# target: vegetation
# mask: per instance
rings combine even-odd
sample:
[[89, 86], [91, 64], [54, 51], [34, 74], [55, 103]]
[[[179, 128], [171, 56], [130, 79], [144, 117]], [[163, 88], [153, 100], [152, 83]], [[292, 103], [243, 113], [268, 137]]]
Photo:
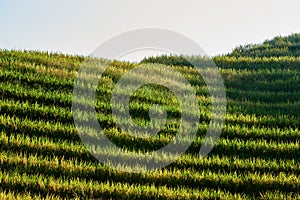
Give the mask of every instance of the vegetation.
[[[227, 98], [227, 109], [226, 122], [221, 136], [211, 153], [207, 157], [199, 158], [198, 153], [209, 125], [211, 101], [207, 88], [201, 77], [184, 57], [165, 56], [145, 59], [141, 63], [158, 63], [168, 65], [181, 72], [195, 88], [199, 102], [200, 110], [191, 113], [200, 115], [201, 121], [198, 125], [198, 130], [196, 138], [186, 153], [173, 163], [161, 170], [137, 174], [121, 172], [108, 167], [97, 161], [87, 150], [81, 141], [75, 128], [71, 111], [74, 80], [83, 61], [83, 57], [28, 51], [14, 51], [0, 50], [0, 59], [0, 198], [4, 199], [89, 199], [94, 198], [111, 199], [300, 199], [300, 88], [299, 75], [300, 57], [289, 55], [281, 57], [245, 57], [251, 54], [239, 56], [221, 56], [213, 58], [224, 79]], [[177, 101], [172, 93], [154, 85], [141, 88], [131, 98], [130, 111], [135, 121], [142, 124], [149, 121], [148, 111], [152, 104], [162, 104], [168, 115], [167, 123], [157, 135], [147, 138], [135, 138], [118, 128], [111, 113], [111, 105], [110, 100], [115, 83], [130, 69], [134, 68], [137, 64], [114, 61], [105, 72], [97, 88], [97, 100], [95, 104], [98, 119], [108, 138], [121, 148], [137, 151], [152, 151], [166, 145], [178, 129], [178, 118], [181, 112]], [[100, 152], [111, 157], [117, 156], [115, 151]], [[195, 56], [190, 58], [196, 61], [204, 58]], [[83, 119], [89, 119], [89, 115], [82, 115]]]
[[262, 57], [268, 57], [289, 56], [300, 56], [300, 35], [299, 33], [297, 34], [292, 34], [288, 36], [285, 37], [281, 36], [275, 37], [274, 39], [265, 41], [261, 44], [256, 44], [252, 45], [250, 44], [242, 46], [240, 46], [234, 49], [232, 53], [228, 55], [234, 56], [241, 57], [239, 56]]

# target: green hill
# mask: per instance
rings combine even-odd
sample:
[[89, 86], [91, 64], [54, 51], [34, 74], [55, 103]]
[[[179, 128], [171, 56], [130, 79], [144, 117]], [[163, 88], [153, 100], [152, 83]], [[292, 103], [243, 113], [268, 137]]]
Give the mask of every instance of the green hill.
[[241, 56], [260, 57], [269, 57], [290, 56], [300, 56], [300, 33], [296, 33], [298, 34], [292, 34], [288, 36], [280, 36], [273, 38], [274, 39], [264, 41], [262, 44], [253, 44], [243, 45], [235, 48], [229, 55], [232, 56], [243, 57]]
[[[290, 57], [273, 58], [219, 57], [215, 58], [225, 83], [227, 99], [227, 109], [226, 122], [221, 136], [213, 150], [208, 156], [200, 159], [198, 153], [210, 121], [211, 103], [207, 88], [200, 76], [192, 67], [172, 65], [171, 67], [181, 72], [193, 86], [197, 94], [200, 109], [192, 112], [199, 113], [201, 121], [197, 126], [198, 131], [196, 138], [186, 153], [172, 164], [160, 170], [139, 174], [114, 170], [98, 162], [87, 150], [81, 141], [75, 128], [71, 111], [74, 80], [83, 61], [83, 57], [28, 51], [9, 51], [1, 50], [0, 55], [0, 169], [0, 199], [165, 199], [300, 199], [300, 83], [299, 76], [300, 57]], [[112, 116], [110, 99], [115, 85], [127, 71], [133, 68], [138, 64], [114, 61], [105, 72], [98, 85], [95, 105], [97, 117], [107, 136], [118, 146], [134, 152], [152, 151], [166, 145], [178, 130], [177, 118], [181, 116], [179, 106], [173, 94], [159, 87], [150, 85], [142, 88], [134, 94], [130, 106], [132, 116], [138, 122], [149, 122], [148, 110], [154, 104], [162, 104], [168, 115], [167, 125], [158, 134], [148, 138], [134, 138], [118, 128]], [[102, 153], [111, 156], [116, 156], [116, 152], [110, 151]], [[168, 65], [168, 59], [163, 62]], [[88, 87], [83, 83], [82, 87]]]

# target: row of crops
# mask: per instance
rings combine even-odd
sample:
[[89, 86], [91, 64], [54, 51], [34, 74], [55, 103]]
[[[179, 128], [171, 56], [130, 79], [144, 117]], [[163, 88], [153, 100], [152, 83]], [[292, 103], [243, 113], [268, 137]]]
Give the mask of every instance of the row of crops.
[[[92, 156], [81, 140], [75, 127], [71, 110], [74, 80], [85, 58], [44, 52], [16, 51], [1, 50], [0, 55], [0, 169], [0, 199], [89, 199], [93, 198], [108, 199], [256, 199], [293, 199], [300, 198], [300, 128], [299, 114], [300, 108], [299, 77], [300, 57], [266, 58], [248, 58], [218, 57], [214, 59], [224, 79], [227, 98], [227, 111], [225, 124], [220, 138], [213, 149], [207, 157], [199, 158], [198, 153], [209, 126], [211, 103], [207, 87], [199, 74], [183, 60], [165, 57], [144, 59], [143, 63], [155, 63], [166, 64], [179, 71], [186, 77], [195, 89], [199, 103], [199, 110], [191, 111], [190, 115], [200, 115], [200, 121], [197, 125], [197, 135], [187, 152], [169, 166], [159, 170], [141, 173], [131, 173], [119, 171], [104, 165]], [[150, 137], [133, 137], [119, 128], [112, 114], [111, 98], [115, 84], [131, 69], [138, 64], [113, 61], [108, 67], [98, 84], [95, 106], [97, 113], [97, 118], [107, 137], [116, 145], [131, 152], [146, 152], [156, 150], [168, 144], [178, 130], [178, 118], [182, 115], [178, 102], [172, 93], [154, 85], [145, 86], [136, 91], [131, 99], [130, 108], [131, 116], [137, 124], [149, 124], [149, 110], [153, 104], [161, 104], [168, 114], [166, 123], [158, 134]], [[109, 150], [97, 152], [103, 156], [118, 157], [118, 152]], [[82, 120], [88, 121], [91, 116], [82, 113]], [[131, 159], [135, 154], [128, 153], [127, 159]], [[79, 86], [83, 89], [87, 87], [84, 82]], [[126, 91], [121, 91], [122, 95], [127, 96]], [[159, 160], [160, 156], [153, 158]], [[81, 104], [85, 103], [83, 98]]]

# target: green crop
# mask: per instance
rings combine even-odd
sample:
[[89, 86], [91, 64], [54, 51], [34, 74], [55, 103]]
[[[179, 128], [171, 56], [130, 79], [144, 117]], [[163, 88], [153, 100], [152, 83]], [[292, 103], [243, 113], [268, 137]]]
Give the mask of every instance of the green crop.
[[[181, 57], [161, 57], [144, 59], [141, 63], [165, 64], [180, 72], [190, 82], [196, 93], [199, 104], [199, 110], [192, 110], [189, 115], [201, 117], [199, 122], [195, 122], [197, 133], [191, 145], [183, 155], [165, 168], [154, 171], [137, 174], [118, 171], [105, 165], [94, 158], [84, 145], [74, 124], [71, 106], [74, 81], [80, 67], [84, 63], [85, 57], [30, 51], [16, 51], [0, 50], [0, 199], [91, 199], [95, 198], [106, 199], [300, 199], [300, 104], [299, 57], [262, 57], [258, 58], [221, 56], [213, 58], [224, 80], [227, 102], [227, 113], [221, 136], [208, 156], [200, 158], [198, 154], [211, 119], [211, 99], [206, 85], [200, 74]], [[94, 106], [97, 113], [97, 118], [105, 134], [113, 143], [127, 152], [125, 159], [132, 159], [138, 156], [142, 159], [148, 159], [144, 153], [159, 149], [170, 142], [180, 127], [181, 107], [176, 96], [167, 90], [154, 84], [139, 88], [130, 98], [130, 113], [136, 124], [146, 124], [150, 122], [148, 111], [155, 104], [160, 104], [167, 113], [168, 117], [163, 128], [154, 123], [153, 127], [162, 129], [155, 136], [138, 138], [120, 129], [112, 113], [111, 99], [115, 85], [122, 76], [139, 64], [135, 63], [102, 60], [108, 67], [97, 84]], [[96, 148], [94, 153], [99, 156], [120, 157], [120, 153], [110, 149], [100, 150]], [[90, 78], [95, 78], [95, 74], [85, 74], [79, 85], [79, 89], [91, 89], [86, 82]], [[81, 113], [81, 120], [87, 121], [93, 117], [88, 113]], [[155, 154], [151, 160], [155, 162], [165, 159], [167, 155], [159, 156]], [[82, 106], [87, 106], [88, 101], [83, 97], [76, 100]], [[203, 58], [194, 56], [190, 58], [199, 63]], [[126, 90], [119, 90], [120, 94], [124, 97], [128, 94]], [[118, 102], [119, 112], [124, 114], [125, 110]], [[208, 73], [210, 69], [201, 69], [201, 73]], [[141, 74], [130, 80], [142, 78]], [[98, 132], [94, 131], [91, 136], [96, 137]], [[122, 123], [127, 119], [120, 118]], [[182, 137], [183, 142], [188, 138]]]

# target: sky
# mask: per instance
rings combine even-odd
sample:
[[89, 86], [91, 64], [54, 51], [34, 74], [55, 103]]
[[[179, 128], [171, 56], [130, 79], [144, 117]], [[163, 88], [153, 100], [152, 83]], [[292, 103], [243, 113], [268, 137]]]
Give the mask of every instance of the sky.
[[50, 0], [19, 0], [0, 0], [0, 49], [18, 49], [39, 50], [81, 55], [88, 55], [104, 42], [114, 36], [124, 32], [142, 28], [160, 28], [175, 31], [188, 37], [197, 43], [211, 56], [230, 52], [237, 45], [252, 43], [259, 43], [278, 35], [288, 35], [292, 33], [300, 33], [300, 0], [294, 0], [221, 0], [126, 0]]

